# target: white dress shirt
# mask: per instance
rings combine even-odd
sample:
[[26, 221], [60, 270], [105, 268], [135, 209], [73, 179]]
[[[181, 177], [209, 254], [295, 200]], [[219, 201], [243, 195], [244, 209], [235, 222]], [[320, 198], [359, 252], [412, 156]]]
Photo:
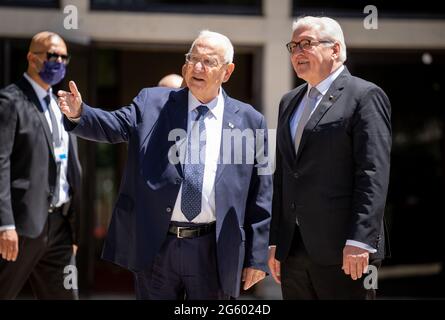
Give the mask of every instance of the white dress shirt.
[[[195, 120], [198, 114], [196, 108], [201, 105], [206, 105], [209, 109], [204, 119], [206, 130], [206, 135], [207, 139], [205, 153], [205, 164], [203, 182], [201, 208], [201, 213], [192, 220], [193, 223], [209, 223], [216, 220], [215, 201], [215, 181], [219, 158], [222, 132], [222, 126], [224, 110], [224, 98], [220, 89], [219, 95], [209, 103], [203, 104], [189, 91], [188, 96], [188, 117], [187, 132], [190, 132], [193, 124], [196, 124]], [[182, 185], [181, 186], [175, 204], [172, 216], [171, 221], [184, 222], [189, 222], [182, 212], [181, 207]]]
[[[318, 84], [316, 88], [321, 94], [317, 98], [316, 105], [311, 113], [311, 117], [313, 113], [314, 113], [323, 97], [327, 92], [334, 81], [340, 74], [344, 69], [344, 65], [343, 65], [333, 72], [325, 79]], [[308, 89], [306, 93], [300, 103], [291, 117], [289, 124], [292, 141], [294, 141], [298, 123], [300, 121], [304, 105], [305, 105], [308, 98], [308, 94], [312, 86], [308, 85]], [[377, 250], [367, 244], [352, 240], [347, 240], [345, 245], [350, 245], [364, 249], [374, 254]]]

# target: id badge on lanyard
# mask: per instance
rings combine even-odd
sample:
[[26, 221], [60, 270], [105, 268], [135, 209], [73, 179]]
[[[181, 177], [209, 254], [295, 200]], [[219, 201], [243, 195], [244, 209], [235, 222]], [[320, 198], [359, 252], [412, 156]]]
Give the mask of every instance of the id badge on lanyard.
[[58, 147], [55, 147], [54, 150], [56, 161], [57, 162], [61, 162], [67, 159], [67, 155], [63, 147], [61, 146]]

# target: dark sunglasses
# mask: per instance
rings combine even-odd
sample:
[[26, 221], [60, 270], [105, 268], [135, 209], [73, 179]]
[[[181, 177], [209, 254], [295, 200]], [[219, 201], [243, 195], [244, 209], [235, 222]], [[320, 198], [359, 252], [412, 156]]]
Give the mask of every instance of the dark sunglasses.
[[[47, 59], [47, 61], [53, 62], [57, 62], [60, 57], [63, 63], [66, 65], [69, 64], [70, 59], [70, 55], [60, 55], [56, 53], [50, 52], [46, 52]], [[32, 52], [35, 54], [41, 54], [46, 53], [44, 52]]]

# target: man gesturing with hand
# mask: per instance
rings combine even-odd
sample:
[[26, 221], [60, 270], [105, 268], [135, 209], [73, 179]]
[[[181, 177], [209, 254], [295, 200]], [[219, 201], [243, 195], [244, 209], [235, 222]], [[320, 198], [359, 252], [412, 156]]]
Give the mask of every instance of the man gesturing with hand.
[[76, 119], [80, 117], [81, 112], [82, 100], [80, 92], [78, 90], [76, 85], [74, 81], [69, 81], [69, 87], [71, 92], [68, 92], [61, 90], [58, 91], [59, 101], [59, 106], [63, 114], [65, 114], [68, 118], [72, 119]]
[[[80, 137], [94, 141], [110, 143], [128, 142], [128, 159], [103, 252], [103, 258], [134, 272], [137, 298], [178, 300], [187, 299], [225, 299], [238, 296], [241, 284], [245, 290], [263, 279], [267, 268], [267, 255], [272, 189], [270, 172], [261, 172], [265, 163], [256, 157], [260, 154], [267, 154], [267, 133], [265, 118], [251, 106], [227, 96], [221, 85], [228, 81], [235, 67], [233, 60], [233, 46], [227, 37], [216, 32], [202, 31], [193, 43], [185, 57], [183, 73], [187, 87], [180, 89], [160, 87], [142, 89], [130, 104], [112, 112], [90, 107], [84, 103], [74, 82], [69, 82], [70, 92], [59, 91], [60, 108], [66, 116], [65, 127]], [[242, 140], [222, 141], [233, 132], [252, 132], [252, 140], [243, 144]], [[248, 150], [260, 151], [249, 161], [245, 151], [234, 164], [226, 159], [247, 145]]]

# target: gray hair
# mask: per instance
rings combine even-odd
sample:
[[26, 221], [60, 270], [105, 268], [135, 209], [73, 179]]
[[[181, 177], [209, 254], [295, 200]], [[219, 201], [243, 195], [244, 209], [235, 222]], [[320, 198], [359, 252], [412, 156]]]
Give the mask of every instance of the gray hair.
[[340, 50], [339, 59], [342, 63], [346, 61], [347, 55], [346, 50], [346, 46], [342, 29], [338, 22], [331, 18], [327, 17], [320, 17], [307, 16], [296, 19], [293, 23], [293, 27], [292, 28], [293, 32], [300, 28], [307, 28], [311, 29], [316, 30], [323, 39], [327, 39], [333, 41], [338, 42], [340, 46]]
[[201, 30], [198, 36], [193, 42], [189, 50], [189, 54], [190, 53], [196, 44], [197, 41], [204, 38], [210, 38], [215, 40], [223, 46], [224, 50], [224, 63], [231, 63], [233, 62], [234, 52], [234, 48], [229, 38], [222, 34], [215, 32], [214, 32], [207, 30]]

